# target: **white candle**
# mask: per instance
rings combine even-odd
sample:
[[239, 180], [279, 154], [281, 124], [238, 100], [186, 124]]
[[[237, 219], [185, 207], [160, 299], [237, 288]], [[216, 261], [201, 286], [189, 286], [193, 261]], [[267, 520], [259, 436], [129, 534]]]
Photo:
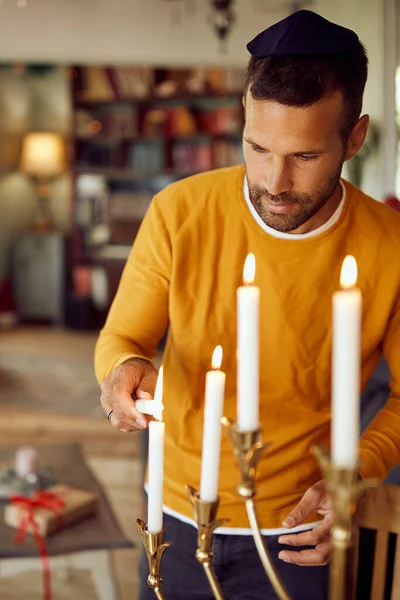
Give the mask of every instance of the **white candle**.
[[246, 259], [243, 272], [244, 285], [237, 289], [237, 413], [237, 426], [240, 431], [255, 431], [259, 426], [259, 309], [260, 289], [252, 284], [255, 276], [255, 258], [253, 254], [249, 254]]
[[163, 389], [163, 367], [161, 366], [159, 370], [159, 374], [157, 379], [155, 391], [154, 395], [154, 399], [150, 400], [137, 399], [135, 402], [135, 406], [137, 410], [143, 414], [147, 414], [152, 416], [161, 422], [162, 418], [162, 414], [164, 407], [162, 400]]
[[32, 447], [26, 446], [22, 446], [17, 449], [15, 456], [15, 471], [18, 477], [23, 478], [28, 478], [29, 476], [36, 475], [38, 470], [38, 454], [36, 449]]
[[200, 499], [204, 501], [211, 502], [217, 501], [220, 460], [221, 434], [221, 421], [223, 413], [223, 409], [226, 374], [220, 368], [222, 361], [222, 346], [217, 346], [214, 351], [212, 359], [212, 370], [206, 373], [205, 400], [202, 455], [201, 474]]
[[360, 360], [361, 338], [362, 297], [360, 289], [356, 287], [357, 275], [357, 264], [353, 256], [347, 256], [343, 263], [341, 275], [341, 290], [333, 294], [333, 339], [332, 362], [332, 421], [331, 428], [332, 450], [332, 462], [335, 466], [343, 468], [355, 468], [358, 462], [358, 447], [360, 432]]
[[[158, 533], [162, 531], [163, 527], [163, 493], [164, 471], [164, 449], [165, 423], [161, 421], [151, 421], [149, 424], [149, 442], [148, 465], [148, 531], [151, 533]], [[162, 402], [162, 393], [163, 371], [162, 366], [159, 372], [156, 389], [155, 398]]]

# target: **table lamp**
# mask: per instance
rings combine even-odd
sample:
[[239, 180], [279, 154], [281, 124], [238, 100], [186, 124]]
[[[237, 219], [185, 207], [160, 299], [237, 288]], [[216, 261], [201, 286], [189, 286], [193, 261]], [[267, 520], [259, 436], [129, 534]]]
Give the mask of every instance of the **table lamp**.
[[38, 214], [35, 223], [35, 229], [43, 231], [48, 231], [53, 229], [53, 225], [49, 203], [51, 188], [50, 183], [65, 170], [66, 166], [65, 147], [63, 138], [60, 134], [51, 132], [30, 132], [24, 138], [22, 148], [20, 168], [26, 173], [35, 180], [38, 203]]

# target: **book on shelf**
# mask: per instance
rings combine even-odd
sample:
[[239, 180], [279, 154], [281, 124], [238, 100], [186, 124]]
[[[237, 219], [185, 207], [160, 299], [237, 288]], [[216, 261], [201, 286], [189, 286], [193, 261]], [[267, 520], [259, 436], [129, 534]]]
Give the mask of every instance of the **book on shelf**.
[[212, 146], [207, 142], [200, 142], [195, 144], [191, 143], [181, 142], [176, 144], [175, 144], [172, 150], [172, 166], [174, 170], [182, 174], [187, 174], [196, 173], [209, 170], [212, 168]]
[[117, 142], [107, 141], [98, 139], [94, 141], [81, 140], [75, 149], [76, 161], [78, 168], [91, 167], [107, 168], [112, 167], [121, 168], [125, 166], [124, 161], [124, 153], [122, 148]]
[[243, 68], [209, 67], [202, 67], [200, 66], [187, 68], [183, 67], [164, 69], [157, 69], [158, 78], [156, 89], [159, 95], [166, 95], [167, 92], [177, 94], [212, 94], [235, 93], [243, 89], [244, 72]]
[[153, 69], [148, 67], [130, 67], [87, 66], [75, 68], [78, 74], [76, 84], [76, 96], [78, 101], [98, 101], [121, 100], [131, 98], [143, 98], [150, 95], [153, 85]]
[[142, 99], [151, 96], [162, 98], [167, 98], [179, 95], [187, 96], [194, 95], [209, 95], [239, 94], [243, 88], [244, 69], [219, 67], [188, 67], [173, 68], [138, 66], [86, 66], [84, 67], [74, 67], [75, 79], [75, 96], [78, 101], [89, 102], [131, 99]]
[[152, 172], [162, 171], [166, 167], [165, 162], [165, 154], [163, 144], [161, 141], [151, 140], [142, 141], [132, 144], [128, 151], [127, 167], [132, 169], [133, 171]]
[[243, 152], [241, 143], [230, 142], [223, 140], [216, 140], [213, 144], [213, 168], [221, 168], [232, 165], [243, 164]]
[[119, 104], [96, 107], [91, 109], [80, 107], [76, 109], [74, 116], [75, 124], [75, 134], [79, 137], [95, 138], [99, 136], [117, 137], [124, 138], [135, 137], [138, 132], [138, 114], [137, 107], [131, 104]]
[[90, 101], [93, 100], [111, 100], [115, 98], [114, 91], [109, 79], [105, 68], [96, 66], [90, 66], [82, 69], [81, 81], [83, 89], [81, 99]]
[[225, 102], [222, 106], [220, 101], [216, 102], [208, 100], [207, 102], [185, 103], [181, 102], [168, 106], [149, 107], [142, 115], [140, 133], [145, 136], [192, 136], [204, 134], [215, 135], [239, 135], [241, 132], [243, 119], [242, 114], [243, 109], [239, 102]]

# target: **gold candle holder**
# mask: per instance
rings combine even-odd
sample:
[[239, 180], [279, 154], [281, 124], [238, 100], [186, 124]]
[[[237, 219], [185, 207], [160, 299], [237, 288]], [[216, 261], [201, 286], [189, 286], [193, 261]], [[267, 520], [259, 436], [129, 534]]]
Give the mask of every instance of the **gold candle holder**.
[[348, 562], [348, 551], [353, 543], [353, 516], [355, 512], [358, 500], [369, 487], [374, 487], [380, 483], [378, 479], [361, 480], [357, 468], [339, 468], [332, 465], [328, 451], [319, 447], [313, 447], [312, 452], [317, 459], [329, 493], [332, 499], [333, 516], [334, 522], [331, 531], [331, 538], [332, 546], [330, 566], [329, 593], [329, 600], [344, 600], [352, 597], [352, 590], [348, 589], [346, 573], [346, 569]]
[[148, 584], [154, 591], [156, 597], [160, 600], [166, 600], [161, 590], [162, 582], [162, 577], [160, 572], [161, 562], [164, 552], [172, 544], [169, 542], [164, 542], [165, 532], [166, 532], [165, 528], [160, 533], [152, 533], [148, 531], [146, 523], [142, 519], [137, 519], [137, 526], [148, 558], [149, 568]]
[[217, 515], [219, 504], [219, 499], [213, 502], [202, 501], [199, 496], [199, 492], [190, 486], [187, 485], [188, 495], [194, 511], [195, 518], [198, 528], [198, 546], [196, 552], [196, 559], [202, 564], [214, 596], [218, 600], [224, 600], [222, 592], [212, 566], [212, 559], [213, 555], [212, 548], [212, 537], [215, 529], [228, 521], [225, 519], [217, 519]]
[[225, 417], [222, 420], [222, 424], [226, 427], [234, 448], [234, 452], [237, 458], [242, 480], [238, 487], [238, 493], [244, 499], [247, 513], [251, 529], [258, 553], [266, 573], [279, 599], [280, 600], [291, 600], [282, 582], [272, 561], [268, 550], [264, 542], [260, 529], [254, 499], [256, 492], [255, 479], [257, 466], [263, 452], [267, 448], [269, 444], [262, 442], [262, 429], [260, 428], [254, 431], [240, 431], [234, 423]]

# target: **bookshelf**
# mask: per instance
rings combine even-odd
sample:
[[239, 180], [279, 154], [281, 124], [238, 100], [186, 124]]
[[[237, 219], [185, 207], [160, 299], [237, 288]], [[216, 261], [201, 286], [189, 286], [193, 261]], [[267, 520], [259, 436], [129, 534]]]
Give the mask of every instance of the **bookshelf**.
[[72, 71], [73, 118], [72, 163], [74, 187], [74, 233], [72, 237], [70, 256], [72, 272], [77, 267], [102, 265], [111, 270], [109, 295], [111, 300], [116, 290], [116, 284], [135, 236], [153, 195], [170, 183], [192, 174], [243, 162], [241, 137], [243, 125], [242, 92], [244, 75], [243, 69], [208, 67], [186, 68], [143, 67], [73, 66]]

